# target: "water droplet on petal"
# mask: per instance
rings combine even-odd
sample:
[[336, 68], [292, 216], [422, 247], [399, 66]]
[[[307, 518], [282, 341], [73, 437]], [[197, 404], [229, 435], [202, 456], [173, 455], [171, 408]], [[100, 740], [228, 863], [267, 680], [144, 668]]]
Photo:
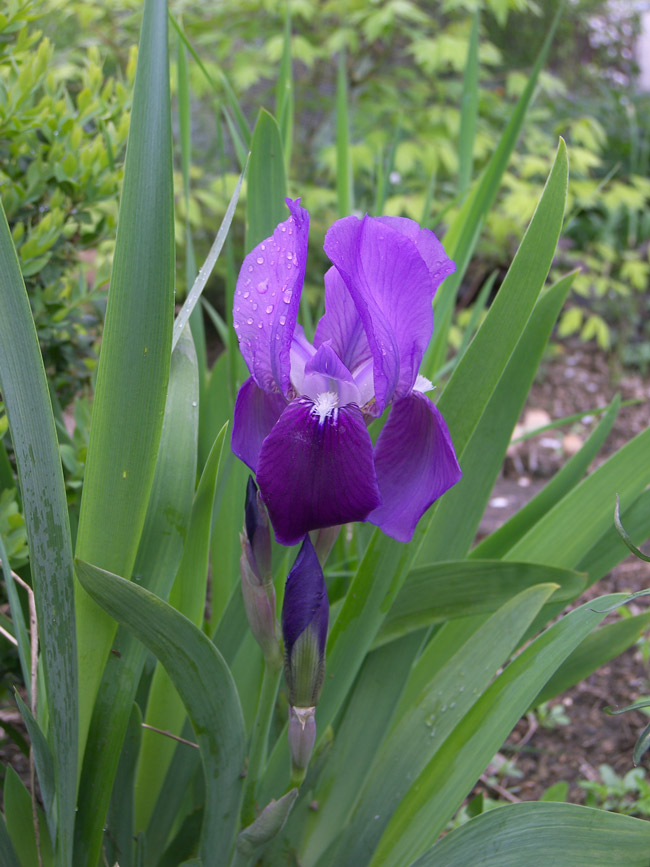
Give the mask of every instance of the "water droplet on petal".
[[269, 285], [267, 280], [260, 282], [257, 287], [257, 290], [259, 294], [264, 294], [267, 292]]
[[291, 260], [293, 259], [293, 255], [292, 251], [287, 251], [286, 255], [287, 259]]
[[281, 315], [279, 319], [279, 324], [283, 326], [285, 325], [286, 321], [286, 317], [285, 315]]
[[292, 290], [288, 290], [284, 292], [283, 297], [283, 302], [287, 304], [290, 303], [292, 296]]
[[250, 272], [254, 271], [253, 270], [253, 266], [251, 265], [249, 265], [248, 270]]
[[264, 311], [268, 314], [270, 314], [272, 313], [274, 308], [272, 304], [271, 304], [266, 307], [266, 311]]
[[247, 320], [247, 324], [250, 325], [254, 324], [253, 323], [253, 319], [252, 318], [248, 318]]
[[266, 248], [265, 249], [265, 244], [262, 244], [261, 243], [260, 248], [263, 252]]
[[257, 260], [257, 264], [263, 264], [264, 260], [263, 257], [259, 256], [261, 257], [257, 257], [256, 262]]
[[250, 293], [249, 291], [245, 291], [247, 292], [243, 293], [243, 298], [247, 299], [250, 295]]
[[263, 325], [262, 322], [258, 322], [258, 328], [261, 329], [262, 329]]

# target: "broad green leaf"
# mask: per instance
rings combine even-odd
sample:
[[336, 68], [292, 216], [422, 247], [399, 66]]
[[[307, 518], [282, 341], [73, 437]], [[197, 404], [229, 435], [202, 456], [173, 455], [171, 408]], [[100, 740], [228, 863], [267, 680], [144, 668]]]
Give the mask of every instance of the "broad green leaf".
[[448, 425], [457, 453], [462, 454], [527, 323], [552, 263], [561, 227], [565, 204], [568, 178], [567, 146], [560, 140], [557, 156], [534, 215], [497, 295], [483, 323], [442, 393], [438, 405]]
[[196, 853], [196, 845], [203, 819], [203, 811], [201, 807], [193, 810], [184, 818], [169, 845], [156, 863], [156, 867], [176, 867], [180, 864], [193, 864], [197, 863], [194, 859], [187, 861], [186, 859]]
[[[194, 493], [197, 461], [198, 401], [197, 365], [191, 335], [187, 329], [172, 355], [169, 386], [160, 445], [151, 495], [133, 574], [134, 580], [166, 599], [180, 563], [186, 538]], [[79, 788], [79, 809], [75, 825], [75, 864], [79, 867], [96, 863], [100, 851], [104, 822], [122, 745], [143, 667], [148, 651], [128, 630], [120, 627], [102, 677], [92, 717]]]
[[4, 816], [0, 812], [0, 860], [5, 867], [21, 867], [6, 826], [5, 820]]
[[532, 708], [560, 694], [586, 678], [596, 670], [628, 649], [640, 636], [650, 621], [650, 611], [646, 613], [622, 619], [599, 629], [588, 635], [557, 670], [534, 700]]
[[77, 561], [76, 568], [79, 579], [104, 609], [133, 632], [163, 664], [172, 679], [190, 717], [201, 752], [205, 783], [205, 805], [200, 847], [200, 856], [204, 863], [213, 867], [226, 862], [234, 841], [242, 791], [242, 773], [244, 768], [245, 738], [242, 715], [235, 684], [228, 668], [217, 650], [207, 637], [185, 617], [148, 591], [133, 583], [87, 564]]
[[452, 737], [456, 727], [477, 701], [477, 696], [486, 689], [499, 667], [503, 665], [540, 609], [556, 589], [555, 585], [546, 584], [529, 588], [507, 602], [480, 627], [468, 642], [462, 645], [443, 668], [439, 669], [395, 726], [373, 762], [370, 774], [358, 798], [356, 807], [341, 838], [334, 862], [341, 866], [366, 864], [392, 817], [397, 815], [402, 798], [448, 737]]
[[119, 864], [119, 867], [134, 867], [134, 781], [142, 735], [142, 716], [138, 705], [134, 703], [131, 712], [118, 767], [106, 823], [105, 836], [105, 857], [113, 864]]
[[447, 252], [457, 265], [457, 272], [445, 281], [436, 298], [436, 329], [432, 343], [425, 356], [422, 367], [423, 374], [433, 379], [444, 362], [448, 343], [448, 333], [457, 293], [478, 240], [485, 220], [495, 200], [504, 174], [522, 128], [527, 111], [537, 87], [538, 78], [546, 59], [563, 6], [563, 1], [559, 7], [524, 90], [482, 176], [468, 196], [443, 240]]
[[[57, 864], [66, 867], [71, 860], [77, 771], [77, 672], [71, 539], [67, 504], [55, 426], [44, 367], [29, 302], [4, 211], [0, 204], [0, 390], [5, 405], [17, 466], [30, 555], [30, 565], [40, 637], [41, 654], [49, 720], [49, 736], [54, 758], [54, 770], [58, 799], [58, 838], [56, 842]], [[19, 635], [26, 654], [24, 636]]]
[[522, 590], [543, 583], [556, 583], [559, 589], [553, 595], [553, 601], [564, 602], [576, 598], [586, 586], [586, 578], [577, 572], [530, 563], [515, 563], [486, 560], [461, 560], [420, 566], [410, 572], [386, 617], [374, 644], [381, 645], [414, 630], [439, 622], [457, 618], [493, 612]]
[[246, 250], [250, 251], [260, 242], [271, 236], [276, 226], [288, 216], [284, 199], [287, 193], [281, 133], [276, 121], [268, 111], [261, 109], [258, 116], [252, 139], [248, 170], [246, 205]]
[[[311, 797], [320, 804], [318, 811], [311, 811], [303, 818], [305, 842], [301, 851], [306, 863], [314, 863], [331, 842], [334, 829], [343, 827], [371, 768], [377, 751], [386, 733], [411, 667], [411, 660], [422, 644], [423, 636], [412, 634], [401, 640], [405, 645], [402, 653], [395, 653], [395, 645], [384, 647], [370, 653], [366, 658], [350, 695], [350, 701], [339, 725], [324, 768]], [[290, 817], [288, 831], [292, 823]]]
[[499, 528], [475, 547], [469, 557], [483, 559], [488, 558], [495, 559], [501, 557], [542, 517], [579, 482], [609, 434], [617, 416], [620, 405], [620, 396], [616, 396], [600, 422], [579, 451], [559, 470], [548, 484], [528, 503]]
[[56, 839], [56, 817], [54, 813], [55, 795], [56, 795], [53, 757], [46, 737], [29, 709], [16, 691], [15, 698], [27, 730], [34, 757], [34, 761], [47, 822], [51, 839]]
[[[94, 402], [76, 549], [78, 557], [129, 578], [133, 568], [151, 489], [162, 426], [170, 364], [174, 303], [174, 236], [170, 100], [167, 42], [167, 10], [165, 0], [146, 0], [137, 66], [116, 243]], [[94, 701], [116, 627], [78, 584], [76, 594], [80, 688], [80, 746], [83, 753]]]
[[463, 473], [461, 481], [441, 499], [432, 517], [419, 558], [432, 561], [453, 559], [466, 555], [475, 535], [501, 469], [515, 424], [520, 416], [544, 350], [574, 277], [571, 273], [553, 285], [538, 301], [509, 360], [459, 458]]
[[650, 480], [650, 463], [647, 458], [650, 451], [650, 427], [624, 446], [568, 494], [538, 521], [505, 555], [507, 560], [522, 560], [545, 563], [567, 568], [574, 568], [613, 523], [613, 511], [616, 494], [620, 492], [622, 505], [627, 509], [643, 491]]
[[[211, 521], [216, 488], [220, 470], [227, 425], [223, 426], [214, 443], [197, 488], [181, 562], [169, 595], [169, 604], [199, 628], [203, 620], [207, 587]], [[145, 829], [173, 754], [175, 743], [170, 739], [162, 739], [156, 732], [144, 731], [136, 784], [136, 830]], [[158, 666], [154, 675], [149, 693], [145, 720], [148, 725], [179, 735], [186, 715], [173, 678], [167, 670]]]
[[463, 84], [459, 140], [459, 173], [458, 182], [459, 192], [463, 192], [468, 186], [471, 180], [473, 168], [473, 150], [478, 109], [479, 93], [479, 40], [480, 6], [474, 12], [468, 47], [468, 51]]
[[[433, 843], [516, 723], [544, 684], [568, 656], [606, 615], [595, 610], [593, 601], [571, 612], [527, 646], [489, 687], [455, 728], [410, 788], [392, 817], [370, 863], [375, 867], [389, 864], [393, 867], [405, 867]], [[598, 602], [603, 607], [623, 598], [623, 593], [600, 598]]]
[[6, 489], [12, 489], [16, 487], [10, 461], [2, 438], [0, 435], [0, 491]]
[[429, 851], [414, 863], [412, 867], [466, 867], [472, 863], [485, 867], [519, 867], [526, 863], [541, 867], [558, 867], [565, 864], [574, 867], [611, 867], [615, 862], [630, 867], [644, 867], [648, 862], [648, 849], [650, 845], [650, 822], [628, 816], [572, 804], [530, 802], [503, 806], [478, 816], [438, 841]]
[[350, 215], [354, 207], [353, 171], [350, 150], [350, 141], [348, 107], [348, 96], [346, 62], [346, 53], [342, 50], [338, 57], [336, 103], [336, 142], [337, 190], [338, 212], [340, 218]]
[[43, 867], [53, 867], [54, 858], [44, 815], [41, 809], [37, 807], [39, 830], [39, 845], [38, 850], [35, 835], [31, 796], [12, 766], [6, 766], [3, 794], [6, 827], [17, 858], [21, 867], [37, 867], [40, 863], [38, 853], [39, 849]]

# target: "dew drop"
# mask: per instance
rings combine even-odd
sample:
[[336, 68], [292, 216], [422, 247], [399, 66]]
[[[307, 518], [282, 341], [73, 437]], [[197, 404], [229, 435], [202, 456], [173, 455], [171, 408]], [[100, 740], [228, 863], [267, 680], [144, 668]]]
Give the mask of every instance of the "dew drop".
[[292, 290], [286, 290], [283, 295], [283, 302], [287, 304], [289, 304], [291, 300], [292, 296]]
[[252, 270], [254, 270], [252, 265], [249, 265], [248, 268], [249, 273], [254, 271]]
[[261, 257], [257, 257], [256, 262], [257, 260], [257, 264], [263, 264], [264, 260], [263, 257], [259, 256]]
[[261, 329], [262, 329], [263, 325], [262, 322], [258, 322], [258, 328]]
[[270, 304], [266, 307], [265, 311], [267, 314], [271, 314], [272, 313], [274, 308], [272, 304]]
[[250, 295], [250, 291], [247, 291], [243, 293], [243, 298], [245, 299], [249, 297]]
[[192, 401], [191, 405], [194, 407], [198, 406], [196, 401]]
[[282, 232], [286, 232], [286, 226], [282, 225], [281, 227], [280, 225], [280, 228]]
[[286, 317], [285, 315], [281, 315], [279, 319], [279, 324], [283, 326], [285, 325], [286, 321]]
[[287, 259], [292, 260], [293, 258], [293, 252], [291, 251], [287, 251], [286, 255]]
[[236, 322], [235, 321], [234, 326], [235, 330], [238, 330], [240, 328], [240, 324]]
[[258, 307], [257, 303], [253, 302], [252, 304], [252, 308], [255, 312], [256, 311]]
[[264, 281], [260, 282], [257, 287], [257, 292], [260, 294], [265, 294], [267, 291], [269, 287], [268, 281]]
[[252, 318], [248, 318], [247, 320], [247, 324], [250, 325], [254, 324], [253, 323], [253, 319]]
[[266, 248], [265, 249], [265, 244], [262, 244], [261, 243], [260, 248], [263, 252]]

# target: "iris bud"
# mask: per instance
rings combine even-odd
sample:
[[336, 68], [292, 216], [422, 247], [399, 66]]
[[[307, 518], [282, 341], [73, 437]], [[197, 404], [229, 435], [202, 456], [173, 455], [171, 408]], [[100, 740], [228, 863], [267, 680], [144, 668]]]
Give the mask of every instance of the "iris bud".
[[323, 681], [325, 669], [325, 653], [328, 627], [329, 607], [325, 582], [321, 566], [310, 539], [306, 536], [286, 583], [282, 615], [282, 630], [285, 648], [285, 675], [291, 705], [301, 708], [313, 707], [317, 704]]
[[325, 655], [328, 627], [329, 607], [325, 582], [321, 566], [310, 539], [306, 536], [286, 583], [282, 615], [282, 627], [285, 649], [285, 675], [288, 691], [290, 708], [288, 735], [292, 769], [292, 780], [298, 785], [305, 774], [316, 738], [315, 707], [319, 699], [325, 672]]
[[270, 532], [267, 514], [252, 477], [248, 481], [245, 512], [245, 528], [240, 537], [242, 551], [240, 561], [241, 584], [244, 605], [251, 632], [263, 651], [266, 663], [274, 667], [280, 667], [282, 657], [276, 619], [276, 598], [271, 569], [271, 549]]

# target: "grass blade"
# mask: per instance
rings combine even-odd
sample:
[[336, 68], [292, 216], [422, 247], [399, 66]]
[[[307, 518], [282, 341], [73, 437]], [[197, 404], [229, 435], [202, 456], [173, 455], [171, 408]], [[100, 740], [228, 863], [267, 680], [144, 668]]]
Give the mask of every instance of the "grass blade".
[[277, 122], [270, 113], [263, 109], [259, 112], [251, 143], [246, 204], [246, 250], [250, 251], [260, 242], [272, 235], [273, 231], [278, 224], [286, 218], [286, 206], [284, 200], [287, 193], [286, 176], [283, 158], [283, 147], [281, 134]]
[[460, 193], [465, 191], [471, 180], [473, 168], [473, 150], [478, 110], [479, 88], [479, 41], [480, 7], [477, 7], [473, 18], [468, 47], [468, 52], [464, 78], [461, 105], [460, 132], [459, 137], [459, 165], [458, 188]]
[[[162, 425], [170, 363], [174, 297], [174, 237], [171, 132], [166, 0], [146, 0], [138, 59], [114, 261], [97, 380], [76, 548], [79, 557], [125, 576], [131, 575], [151, 490]], [[83, 748], [100, 677], [117, 627], [80, 587], [76, 589], [80, 686], [80, 743]]]
[[87, 590], [106, 611], [133, 632], [163, 664], [183, 701], [194, 728], [203, 763], [206, 797], [200, 847], [200, 857], [206, 867], [218, 867], [226, 862], [235, 837], [242, 792], [242, 773], [244, 766], [245, 738], [243, 720], [235, 683], [228, 668], [217, 650], [204, 633], [178, 612], [157, 597], [132, 582], [77, 560], [76, 567], [77, 575]]
[[72, 857], [73, 832], [77, 769], [77, 672], [71, 539], [65, 490], [56, 432], [45, 372], [31, 310], [4, 211], [0, 204], [0, 386], [7, 414], [17, 465], [30, 554], [31, 571], [40, 636], [44, 678], [49, 710], [49, 730], [58, 800], [58, 837], [56, 843], [57, 864], [67, 867]]

